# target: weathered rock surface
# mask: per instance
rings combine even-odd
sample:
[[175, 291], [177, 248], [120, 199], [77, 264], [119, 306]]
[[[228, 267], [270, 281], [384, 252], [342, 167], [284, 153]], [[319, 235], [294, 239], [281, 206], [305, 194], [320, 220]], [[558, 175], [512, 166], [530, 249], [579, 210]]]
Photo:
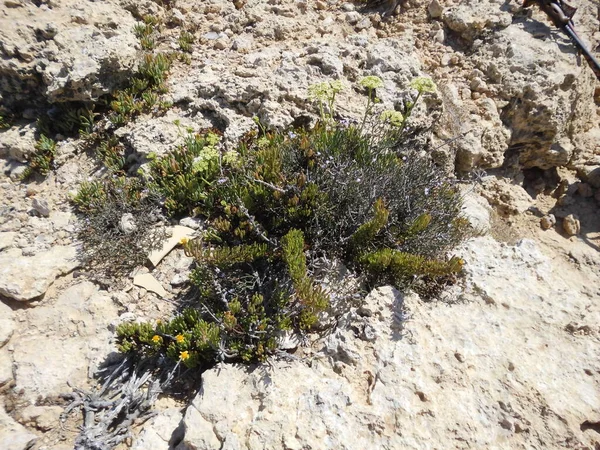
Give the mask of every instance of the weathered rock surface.
[[10, 354], [6, 347], [5, 348], [0, 349], [0, 388], [4, 386], [8, 383], [13, 379], [12, 364], [12, 359]]
[[563, 229], [568, 236], [573, 236], [578, 235], [581, 229], [580, 222], [573, 214], [568, 214], [563, 220], [562, 225]]
[[117, 315], [117, 309], [108, 295], [89, 282], [83, 282], [69, 287], [54, 301], [25, 311], [22, 324], [11, 341], [13, 353], [16, 390], [22, 393], [21, 398], [33, 401], [39, 396], [46, 397], [71, 392], [72, 388], [67, 383], [74, 387], [84, 388], [88, 381], [88, 373], [92, 374], [112, 349], [111, 342], [112, 333], [109, 329], [109, 325]]
[[532, 206], [533, 200], [521, 185], [510, 183], [510, 180], [499, 178], [489, 177], [483, 180], [481, 195], [494, 207], [503, 214], [511, 215], [522, 214]]
[[9, 158], [17, 161], [24, 162], [26, 157], [34, 151], [35, 141], [35, 128], [33, 124], [29, 124], [21, 127], [13, 127], [9, 129], [0, 130], [0, 157], [5, 158]]
[[149, 420], [144, 426], [143, 430], [133, 443], [131, 447], [132, 450], [172, 450], [174, 445], [180, 441], [183, 436], [183, 428], [179, 427], [182, 417], [181, 410], [172, 408], [161, 411], [156, 417]]
[[[518, 12], [516, 2], [435, 0], [427, 12], [428, 1], [404, 2], [400, 18], [372, 16], [332, 1], [182, 0], [169, 12], [152, 0], [110, 0], [86, 3], [69, 0], [34, 2], [7, 0], [0, 9], [0, 103], [34, 120], [38, 103], [93, 100], [121, 83], [135, 68], [139, 47], [132, 33], [135, 18], [149, 14], [167, 19], [160, 49], [177, 48], [178, 26], [185, 25], [195, 36], [190, 66], [175, 62], [167, 83], [174, 106], [161, 117], [141, 116], [118, 131], [136, 167], [152, 153], [160, 154], [180, 144], [189, 126], [195, 131], [211, 125], [224, 129], [227, 143], [254, 126], [253, 115], [272, 128], [309, 124], [319, 111], [307, 96], [308, 85], [337, 78], [347, 86], [335, 103], [341, 117], [360, 119], [367, 97], [354, 86], [363, 75], [379, 75], [385, 84], [377, 93], [383, 107], [401, 110], [415, 93], [407, 93], [410, 80], [425, 73], [431, 75], [441, 91], [420, 103], [411, 121], [416, 127], [435, 128], [434, 154], [447, 170], [512, 168], [515, 179], [480, 176], [485, 199], [469, 198], [464, 211], [476, 228], [494, 234], [488, 203], [515, 223], [535, 213], [535, 230], [540, 216], [551, 212], [563, 220], [578, 205], [535, 202], [519, 175], [522, 167], [548, 169], [568, 165], [589, 185], [584, 200], [597, 209], [590, 188], [600, 202], [600, 136], [593, 76], [569, 42], [536, 10], [528, 17]], [[547, 259], [529, 240], [512, 247], [482, 237], [456, 253], [467, 259], [465, 289], [453, 293], [459, 304], [428, 304], [385, 288], [371, 294], [363, 307], [340, 318], [340, 328], [302, 362], [276, 364], [272, 370], [223, 366], [206, 373], [203, 391], [185, 413], [185, 439], [178, 449], [223, 448], [503, 448], [528, 449], [595, 448], [597, 436], [583, 424], [598, 422], [599, 328], [597, 254], [586, 242], [593, 242], [597, 224], [575, 210], [581, 220], [580, 238], [567, 239], [550, 229], [542, 238], [569, 247], [562, 253], [554, 248]], [[86, 387], [88, 377], [111, 350], [112, 325], [129, 319], [162, 319], [176, 307], [137, 288], [113, 294], [121, 309], [90, 283], [82, 283], [29, 309], [13, 310], [0, 302], [0, 386], [13, 382], [25, 403], [71, 391], [71, 386]], [[57, 142], [57, 163], [62, 166], [45, 181], [25, 187], [16, 183], [36, 140], [36, 126], [16, 126], [0, 133], [0, 158], [8, 158], [0, 176], [0, 278], [1, 293], [23, 301], [44, 294], [57, 275], [53, 247], [66, 249], [73, 227], [64, 195], [96, 170], [78, 149], [76, 139]], [[180, 412], [168, 410], [150, 421], [132, 445], [139, 449], [168, 449], [178, 445]], [[171, 294], [186, 280], [191, 262], [179, 249], [169, 253], [152, 273]], [[24, 449], [34, 437], [0, 411], [0, 449]], [[598, 21], [594, 3], [580, 0], [575, 26], [590, 48], [596, 48]], [[10, 413], [33, 429], [52, 429], [59, 409], [31, 406]], [[32, 198], [39, 195], [51, 204], [50, 218], [31, 217]], [[568, 203], [585, 194], [572, 192], [558, 200]]]
[[509, 12], [501, 10], [499, 6], [504, 2], [492, 0], [487, 1], [471, 0], [461, 2], [458, 6], [451, 7], [443, 11], [442, 16], [443, 22], [453, 31], [457, 33], [464, 39], [471, 42], [477, 37], [482, 34], [484, 30], [495, 30], [507, 28], [512, 22], [512, 16]]
[[[390, 288], [380, 288], [369, 295], [362, 310], [352, 312], [342, 319], [340, 328], [324, 341], [322, 350], [305, 363], [278, 363], [272, 368], [247, 369], [224, 364], [203, 374], [202, 390], [187, 411], [184, 420], [186, 435], [178, 450], [221, 448], [249, 449], [266, 448], [334, 448], [353, 449], [376, 448], [552, 448], [593, 446], [596, 435], [579, 427], [587, 420], [597, 420], [600, 397], [594, 375], [600, 370], [600, 360], [595, 349], [598, 344], [600, 308], [595, 299], [581, 293], [581, 274], [553, 264], [531, 240], [510, 247], [488, 237], [475, 239], [463, 249], [468, 273], [466, 290], [456, 293], [464, 302], [446, 306], [421, 302], [416, 295], [403, 297]], [[589, 325], [589, 334], [569, 333], [568, 323], [583, 310], [582, 325]]]
[[5, 345], [12, 335], [15, 329], [14, 314], [11, 308], [0, 301], [0, 348]]
[[4, 410], [4, 405], [0, 402], [0, 447], [4, 450], [26, 450], [30, 448], [33, 443], [37, 440], [37, 436], [29, 431], [24, 427], [13, 420]]
[[24, 256], [22, 249], [11, 248], [0, 253], [0, 294], [19, 301], [28, 301], [43, 295], [57, 277], [67, 273], [78, 267], [77, 250], [75, 246], [55, 246], [49, 250], [30, 257]]
[[138, 44], [132, 28], [137, 21], [115, 1], [86, 3], [64, 0], [59, 2], [37, 4], [30, 2], [20, 2], [14, 7], [4, 6], [0, 17], [0, 46], [3, 56], [0, 62], [0, 96], [4, 107], [23, 111], [45, 102], [86, 101], [94, 100], [118, 86], [128, 78], [135, 69]]
[[[564, 34], [555, 32], [544, 13], [534, 6], [530, 15], [519, 14], [516, 5], [497, 0], [454, 2], [446, 0], [440, 2], [443, 9], [442, 20], [452, 33], [443, 43], [426, 45], [425, 55], [440, 61], [431, 65], [436, 80], [444, 80], [445, 104], [449, 123], [437, 130], [440, 137], [446, 138], [466, 134], [453, 144], [457, 170], [466, 171], [478, 167], [491, 169], [503, 166], [523, 168], [538, 167], [544, 169], [569, 165], [576, 167], [597, 164], [600, 153], [597, 136], [599, 122], [594, 101], [595, 77], [585, 61], [578, 59], [576, 49]], [[598, 19], [593, 2], [582, 1], [578, 3], [575, 25], [584, 42], [593, 50], [596, 45], [592, 35], [598, 28]], [[460, 37], [454, 51], [449, 51], [447, 44], [456, 41], [455, 35]], [[436, 33], [436, 22], [430, 26], [430, 33]], [[548, 39], [551, 34], [557, 39]]]

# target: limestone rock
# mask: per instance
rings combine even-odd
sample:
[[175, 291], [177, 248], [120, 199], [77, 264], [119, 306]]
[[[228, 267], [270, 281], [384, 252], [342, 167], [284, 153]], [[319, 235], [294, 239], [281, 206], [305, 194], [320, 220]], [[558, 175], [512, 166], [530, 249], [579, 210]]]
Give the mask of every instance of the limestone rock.
[[27, 430], [21, 425], [14, 421], [4, 410], [4, 406], [0, 403], [0, 447], [4, 450], [26, 450], [30, 448], [37, 439], [36, 435]]
[[0, 232], [0, 251], [13, 246], [15, 245], [16, 238], [18, 237], [18, 233], [9, 231], [7, 232]]
[[137, 41], [132, 29], [136, 20], [115, 2], [88, 4], [70, 0], [52, 4], [51, 13], [47, 7], [39, 7], [32, 3], [25, 3], [19, 8], [5, 8], [0, 23], [0, 46], [3, 50], [3, 57], [0, 63], [0, 72], [4, 81], [0, 87], [0, 91], [5, 107], [18, 108], [25, 104], [32, 108], [45, 102], [90, 101], [113, 90], [126, 80], [135, 69], [137, 58]]
[[76, 246], [54, 246], [49, 250], [30, 257], [23, 256], [22, 250], [14, 248], [8, 249], [0, 253], [0, 294], [19, 301], [27, 301], [43, 295], [56, 278], [71, 271], [79, 266]]
[[581, 226], [580, 228], [580, 223], [577, 217], [573, 214], [569, 214], [564, 218], [562, 223], [563, 229], [567, 235], [572, 236], [578, 235], [580, 232]]
[[151, 118], [142, 122], [133, 122], [128, 124], [117, 131], [116, 135], [122, 138], [124, 142], [139, 154], [147, 158], [152, 154], [156, 156], [161, 156], [165, 153], [174, 149], [185, 142], [186, 130], [188, 127], [197, 132], [199, 125], [207, 127], [211, 125], [207, 122], [198, 124], [186, 119], [182, 119], [176, 115], [168, 114], [162, 117]]
[[584, 198], [586, 198], [593, 197], [594, 193], [594, 192], [590, 184], [586, 183], [579, 183], [577, 187], [577, 192]]
[[182, 412], [178, 409], [170, 408], [159, 412], [159, 414], [145, 423], [142, 430], [131, 446], [131, 450], [169, 450], [173, 449], [173, 444], [180, 441], [183, 436], [183, 427], [179, 426], [182, 419]]
[[13, 380], [13, 370], [12, 358], [8, 350], [4, 347], [5, 348], [0, 349], [0, 388], [1, 388], [11, 381]]
[[15, 329], [14, 314], [12, 310], [9, 306], [5, 304], [0, 301], [0, 348], [6, 344], [12, 335]]
[[512, 18], [511, 14], [500, 9], [501, 2], [492, 0], [488, 2], [480, 2], [476, 0], [469, 0], [461, 2], [458, 6], [449, 8], [443, 11], [442, 19], [447, 26], [452, 30], [458, 33], [466, 40], [472, 41], [486, 29], [495, 29], [508, 27], [512, 22]]
[[37, 197], [33, 199], [33, 203], [32, 205], [34, 210], [42, 216], [44, 217], [48, 217], [50, 216], [50, 212], [51, 210], [47, 200], [39, 198], [38, 199]]
[[432, 0], [430, 4], [428, 6], [428, 12], [431, 18], [438, 19], [436, 18], [441, 18], [443, 13], [443, 8], [441, 5], [438, 0]]
[[203, 224], [203, 220], [201, 218], [195, 217], [183, 217], [179, 222], [180, 225], [183, 226], [190, 228], [194, 230], [197, 230], [201, 228]]
[[63, 408], [56, 406], [39, 406], [29, 405], [21, 411], [18, 418], [21, 423], [28, 426], [32, 426], [42, 431], [48, 431], [59, 426], [60, 426], [60, 416], [63, 411]]
[[547, 230], [553, 227], [556, 223], [556, 219], [554, 215], [552, 214], [548, 214], [540, 219], [540, 225], [543, 230]]
[[585, 166], [579, 170], [578, 169], [579, 176], [590, 185], [595, 188], [600, 188], [600, 166]]
[[[6, 130], [0, 130], [0, 156], [21, 162], [25, 162], [27, 157], [35, 150], [35, 144], [36, 140], [35, 135], [35, 128], [33, 124], [29, 124], [21, 127], [14, 126]], [[17, 165], [13, 170], [16, 169]]]
[[490, 205], [497, 207], [501, 213], [510, 215], [521, 214], [531, 207], [532, 203], [532, 199], [529, 195], [521, 186], [514, 184], [507, 180], [490, 177], [484, 180], [483, 187], [481, 191], [482, 196], [488, 201]]
[[473, 229], [483, 234], [487, 233], [491, 227], [491, 209], [488, 202], [482, 197], [472, 192], [468, 192], [464, 197], [462, 210], [462, 214], [469, 222]]
[[16, 389], [22, 392], [21, 398], [33, 401], [39, 396], [46, 397], [70, 392], [72, 388], [67, 383], [74, 387], [85, 388], [88, 382], [88, 373], [94, 373], [99, 365], [114, 348], [111, 342], [113, 334], [108, 327], [118, 315], [117, 307], [106, 293], [101, 291], [91, 282], [83, 282], [69, 287], [57, 299], [30, 309], [26, 310], [23, 323], [12, 340]]

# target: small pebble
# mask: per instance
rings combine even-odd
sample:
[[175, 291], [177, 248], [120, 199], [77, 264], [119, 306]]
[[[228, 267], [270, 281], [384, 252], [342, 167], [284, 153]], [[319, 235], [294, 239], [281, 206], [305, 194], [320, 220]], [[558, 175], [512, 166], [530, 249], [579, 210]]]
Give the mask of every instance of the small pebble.
[[547, 230], [553, 227], [556, 223], [556, 219], [554, 215], [550, 214], [545, 216], [540, 220], [540, 225], [543, 230]]
[[576, 216], [571, 214], [564, 218], [562, 223], [563, 229], [567, 235], [572, 236], [579, 235], [581, 227], [580, 226], [580, 222]]
[[48, 203], [45, 199], [34, 198], [32, 207], [33, 206], [34, 210], [38, 212], [41, 216], [45, 217], [49, 217], [50, 213], [50, 208]]

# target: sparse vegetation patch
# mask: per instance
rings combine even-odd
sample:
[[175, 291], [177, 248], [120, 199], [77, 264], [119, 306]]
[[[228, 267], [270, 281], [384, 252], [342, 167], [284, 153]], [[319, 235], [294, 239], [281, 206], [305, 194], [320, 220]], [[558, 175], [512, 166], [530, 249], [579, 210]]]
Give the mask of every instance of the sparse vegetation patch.
[[405, 111], [377, 112], [376, 89], [382, 86], [378, 77], [366, 77], [361, 83], [367, 93], [367, 112], [360, 124], [334, 122], [334, 97], [343, 87], [336, 83], [325, 83], [311, 89], [322, 119], [314, 128], [271, 133], [260, 126], [243, 137], [235, 150], [225, 151], [213, 131], [188, 137], [184, 146], [151, 162], [147, 185], [160, 196], [169, 215], [195, 214], [205, 218], [206, 227], [199, 239], [183, 242], [186, 253], [197, 260], [190, 279], [197, 291], [197, 305], [174, 319], [156, 324], [125, 324], [117, 330], [120, 351], [141, 356], [161, 355], [189, 367], [210, 365], [213, 361], [262, 361], [277, 350], [284, 333], [303, 335], [314, 330], [323, 312], [330, 307], [329, 292], [319, 284], [319, 261], [341, 261], [371, 287], [390, 282], [401, 288], [418, 282], [426, 285], [461, 271], [463, 261], [449, 253], [468, 234], [468, 224], [460, 215], [461, 199], [458, 190], [420, 149], [405, 147], [405, 125], [418, 99], [432, 88], [431, 80], [417, 80], [415, 101], [407, 104]]

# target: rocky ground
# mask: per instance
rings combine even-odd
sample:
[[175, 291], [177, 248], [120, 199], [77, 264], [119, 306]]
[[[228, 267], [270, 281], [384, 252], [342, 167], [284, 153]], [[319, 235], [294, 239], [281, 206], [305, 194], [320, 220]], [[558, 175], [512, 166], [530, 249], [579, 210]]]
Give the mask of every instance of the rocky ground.
[[[362, 307], [344, 314], [335, 332], [296, 351], [296, 358], [255, 368], [222, 365], [203, 373], [201, 390], [190, 403], [163, 397], [156, 405], [157, 415], [138, 427], [122, 447], [141, 450], [192, 449], [448, 448], [599, 449], [600, 437], [600, 84], [570, 43], [537, 10], [522, 12], [519, 2], [490, 0], [403, 2], [392, 15], [388, 4], [365, 10], [357, 3], [328, 0], [179, 0], [168, 2], [109, 0], [103, 2], [3, 0], [0, 10], [0, 104], [18, 115], [11, 127], [0, 131], [0, 405], [0, 449], [72, 449], [82, 417], [63, 414], [68, 403], [61, 394], [94, 387], [93, 374], [114, 353], [114, 326], [125, 321], [161, 318], [173, 311], [192, 261], [178, 247], [121, 283], [93, 284], [78, 259], [77, 222], [67, 197], [81, 182], [101, 173], [79, 141], [69, 137], [58, 142], [57, 168], [44, 179], [20, 182], [25, 160], [34, 150], [37, 116], [55, 102], [96, 100], [130, 77], [139, 61], [140, 47], [132, 28], [147, 13], [163, 19], [158, 49], [175, 49], [181, 28], [195, 36], [189, 63], [177, 62], [170, 72], [166, 97], [174, 105], [163, 115], [138, 117], [117, 132], [141, 164], [149, 153], [161, 154], [182, 142], [181, 128], [219, 127], [230, 142], [252, 127], [254, 114], [267, 126], [280, 129], [314, 120], [317, 111], [306, 98], [309, 84], [338, 78], [347, 86], [336, 102], [340, 115], [358, 118], [365, 100], [352, 86], [362, 75], [379, 75], [386, 85], [378, 94], [387, 108], [402, 104], [409, 80], [424, 73], [434, 78], [440, 92], [419, 106], [414, 123], [431, 129], [435, 160], [451, 174], [467, 179], [465, 213], [483, 233], [455, 251], [466, 261], [464, 277], [436, 302], [424, 302], [418, 296], [384, 287], [370, 293]], [[582, 0], [575, 18], [576, 29], [592, 51], [600, 42], [598, 3]], [[198, 225], [188, 218], [175, 232], [171, 248], [182, 233], [191, 234]], [[156, 287], [138, 277], [150, 272], [159, 283]]]

